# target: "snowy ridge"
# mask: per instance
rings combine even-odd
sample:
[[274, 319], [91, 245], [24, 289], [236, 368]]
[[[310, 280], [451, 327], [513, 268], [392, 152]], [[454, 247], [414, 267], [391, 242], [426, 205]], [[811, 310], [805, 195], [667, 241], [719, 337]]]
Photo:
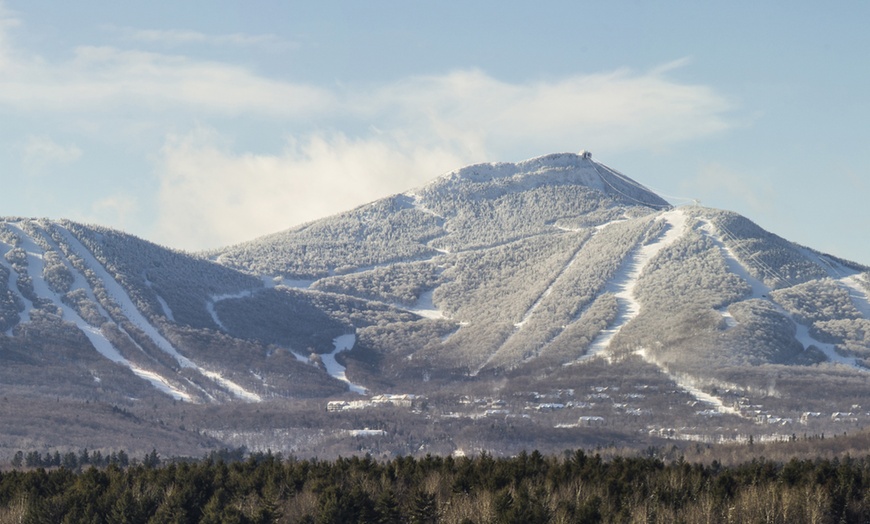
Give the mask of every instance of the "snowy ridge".
[[625, 260], [617, 273], [611, 281], [606, 284], [604, 291], [613, 293], [617, 300], [618, 312], [613, 325], [599, 334], [590, 344], [586, 354], [573, 363], [581, 362], [603, 354], [619, 331], [639, 314], [641, 305], [634, 296], [634, 289], [641, 274], [649, 261], [663, 249], [677, 241], [685, 232], [686, 218], [683, 212], [677, 208], [660, 214], [655, 220], [665, 220], [669, 227], [661, 234], [655, 242], [636, 247], [630, 256]]
[[562, 153], [547, 155], [515, 163], [484, 163], [471, 165], [449, 172], [422, 188], [405, 194], [409, 196], [421, 195], [425, 198], [434, 193], [444, 193], [449, 194], [469, 184], [483, 184], [495, 182], [500, 188], [510, 184], [510, 191], [523, 191], [550, 184], [572, 184], [581, 185], [626, 202], [659, 208], [669, 207], [668, 203], [646, 188], [622, 174], [592, 160], [586, 152], [580, 154]]

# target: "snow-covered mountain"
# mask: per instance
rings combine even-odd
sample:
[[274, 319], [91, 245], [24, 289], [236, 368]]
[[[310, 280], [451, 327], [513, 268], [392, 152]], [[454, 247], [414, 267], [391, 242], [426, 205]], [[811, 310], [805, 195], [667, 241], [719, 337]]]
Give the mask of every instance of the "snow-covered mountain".
[[[596, 383], [604, 375], [613, 374], [632, 387], [674, 392], [708, 408], [690, 411], [688, 416], [727, 415], [744, 424], [759, 418], [797, 421], [805, 413], [861, 411], [859, 400], [870, 384], [870, 274], [868, 268], [788, 242], [734, 213], [697, 206], [674, 207], [637, 182], [581, 153], [549, 155], [524, 162], [472, 165], [444, 175], [425, 186], [344, 213], [223, 250], [197, 255], [169, 250], [121, 232], [64, 221], [6, 218], [0, 225], [0, 359], [5, 360], [1, 387], [13, 394], [128, 403], [147, 398], [203, 406], [249, 403], [261, 405], [293, 399], [433, 390], [448, 385], [456, 395], [490, 387], [528, 392], [615, 387]], [[628, 407], [651, 395], [645, 390], [609, 404], [652, 416], [654, 407]], [[584, 401], [594, 420], [606, 420], [600, 403]], [[765, 413], [762, 404], [776, 404], [777, 414]]]

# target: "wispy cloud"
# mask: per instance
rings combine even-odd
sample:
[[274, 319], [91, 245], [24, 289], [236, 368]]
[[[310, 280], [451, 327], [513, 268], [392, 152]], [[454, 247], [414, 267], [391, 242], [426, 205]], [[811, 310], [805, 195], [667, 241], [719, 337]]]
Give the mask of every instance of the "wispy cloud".
[[676, 83], [658, 70], [641, 74], [623, 69], [608, 73], [575, 75], [555, 80], [523, 83], [510, 83], [498, 80], [480, 71], [458, 71], [443, 76], [413, 78], [384, 87], [357, 103], [385, 116], [399, 115], [406, 125], [415, 126], [422, 122], [440, 140], [462, 140], [478, 148], [488, 145], [500, 150], [525, 149], [524, 144], [539, 144], [573, 149], [585, 144], [600, 144], [612, 149], [637, 148], [654, 149], [718, 132], [731, 127], [726, 115], [733, 108], [729, 101], [707, 86]]
[[139, 212], [139, 203], [136, 198], [130, 195], [121, 193], [117, 193], [101, 199], [92, 204], [89, 215], [85, 221], [90, 222], [104, 224], [109, 224], [114, 228], [125, 229], [130, 223], [133, 216]]
[[224, 139], [213, 130], [200, 129], [187, 135], [170, 137], [163, 151], [163, 161], [160, 166], [159, 219], [155, 235], [161, 242], [191, 249], [214, 247], [243, 241], [337, 212], [421, 184], [436, 173], [445, 171], [460, 164], [461, 158], [446, 148], [416, 148], [409, 144], [401, 144], [391, 137], [354, 139], [341, 134], [313, 135], [301, 140], [290, 140], [282, 152], [272, 155], [229, 153], [223, 145]]
[[185, 112], [207, 116], [248, 113], [278, 117], [304, 116], [315, 112], [321, 113], [334, 105], [331, 93], [315, 87], [269, 79], [232, 64], [194, 60], [183, 56], [106, 47], [83, 47], [75, 49], [73, 58], [66, 63], [50, 64], [40, 59], [22, 60], [7, 65], [5, 69], [14, 69], [15, 75], [3, 74], [0, 78], [0, 105], [15, 111], [103, 114], [119, 110], [140, 112], [146, 119], [149, 112], [182, 108]]
[[149, 43], [167, 46], [178, 46], [195, 44], [202, 45], [256, 47], [276, 50], [283, 49], [292, 49], [298, 47], [297, 43], [291, 42], [272, 34], [253, 35], [242, 33], [218, 34], [208, 34], [196, 31], [179, 29], [139, 29], [128, 27], [104, 26], [106, 30], [116, 34], [126, 41]]
[[6, 69], [11, 61], [10, 52], [11, 40], [8, 35], [10, 30], [20, 26], [21, 22], [14, 12], [5, 7], [4, 3], [0, 0], [0, 69]]
[[69, 164], [74, 162], [82, 156], [82, 151], [76, 145], [62, 145], [45, 136], [29, 136], [20, 147], [21, 161], [25, 171], [32, 174], [42, 172], [51, 166]]

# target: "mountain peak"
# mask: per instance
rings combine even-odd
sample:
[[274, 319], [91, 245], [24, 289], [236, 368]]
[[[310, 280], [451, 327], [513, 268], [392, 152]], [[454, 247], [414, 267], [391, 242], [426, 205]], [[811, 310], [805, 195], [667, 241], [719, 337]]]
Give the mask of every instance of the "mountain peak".
[[447, 173], [413, 194], [424, 196], [447, 192], [472, 192], [479, 194], [483, 188], [497, 189], [498, 193], [527, 190], [547, 185], [580, 185], [599, 192], [604, 196], [628, 205], [640, 205], [657, 209], [664, 209], [670, 207], [669, 203], [647, 188], [632, 179], [601, 163], [594, 161], [590, 151], [582, 150], [578, 153], [554, 153], [514, 163], [505, 162], [473, 164]]

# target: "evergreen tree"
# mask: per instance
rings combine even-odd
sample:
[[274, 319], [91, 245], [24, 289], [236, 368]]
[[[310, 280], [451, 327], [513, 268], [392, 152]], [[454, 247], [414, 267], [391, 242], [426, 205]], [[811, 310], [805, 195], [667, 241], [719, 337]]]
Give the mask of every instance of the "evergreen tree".
[[437, 502], [434, 494], [420, 489], [413, 498], [410, 510], [410, 522], [413, 524], [433, 524], [437, 522]]
[[394, 491], [388, 488], [382, 492], [376, 503], [375, 508], [378, 524], [401, 524], [403, 520], [400, 508]]
[[12, 466], [17, 469], [22, 467], [22, 466], [24, 462], [24, 455], [22, 451], [17, 451], [14, 456], [12, 460]]

